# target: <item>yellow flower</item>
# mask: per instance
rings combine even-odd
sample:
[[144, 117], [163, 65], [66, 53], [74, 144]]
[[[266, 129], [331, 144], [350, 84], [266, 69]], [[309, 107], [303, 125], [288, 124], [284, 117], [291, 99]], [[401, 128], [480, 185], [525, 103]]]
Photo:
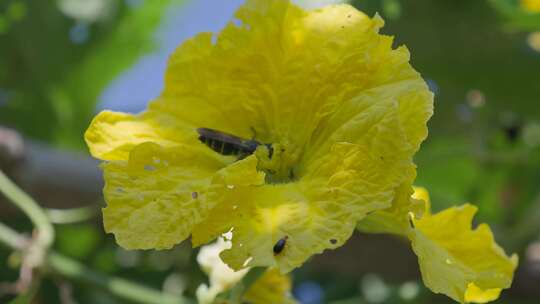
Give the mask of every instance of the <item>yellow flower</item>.
[[[436, 293], [442, 293], [461, 303], [485, 303], [497, 299], [502, 289], [510, 287], [518, 259], [516, 255], [508, 257], [500, 247], [496, 244], [490, 228], [485, 224], [481, 224], [474, 230], [471, 226], [473, 217], [477, 210], [474, 206], [467, 204], [460, 207], [454, 207], [432, 215], [429, 206], [429, 196], [426, 190], [422, 188], [416, 188], [413, 195], [411, 187], [403, 187], [401, 195], [397, 195], [393, 207], [386, 210], [376, 212], [359, 223], [359, 229], [366, 232], [379, 233], [394, 233], [410, 238], [413, 251], [417, 254], [423, 279], [426, 286]], [[418, 213], [418, 200], [423, 200], [424, 212]], [[387, 215], [392, 212], [392, 216]]]
[[[312, 255], [341, 246], [352, 234], [358, 222], [368, 213], [390, 207], [397, 191], [416, 174], [412, 158], [427, 134], [426, 122], [432, 114], [433, 97], [422, 78], [409, 64], [409, 51], [404, 47], [392, 49], [393, 38], [377, 33], [384, 23], [379, 16], [370, 18], [348, 5], [335, 5], [307, 12], [285, 0], [248, 0], [236, 13], [236, 22], [230, 22], [220, 34], [202, 33], [187, 41], [174, 52], [169, 61], [164, 91], [143, 113], [136, 115], [104, 111], [94, 119], [85, 136], [92, 155], [105, 161], [102, 166], [106, 183], [104, 193], [108, 206], [103, 210], [105, 230], [114, 234], [118, 243], [128, 249], [167, 249], [191, 236], [194, 247], [202, 245], [229, 231], [233, 232], [232, 247], [220, 254], [225, 263], [235, 270], [257, 266], [276, 267], [284, 273], [298, 267]], [[255, 152], [244, 157], [226, 156], [212, 150], [198, 139], [198, 128], [209, 128], [269, 145], [259, 145]]]
[[[244, 269], [236, 272], [221, 261], [219, 255], [222, 251], [231, 247], [231, 242], [225, 237], [220, 237], [217, 242], [212, 244], [201, 247], [198, 255], [197, 260], [202, 269], [209, 277], [209, 285], [203, 284], [199, 286], [196, 293], [198, 304], [209, 304], [213, 303], [218, 295], [230, 289], [240, 281], [246, 274], [249, 269]], [[281, 275], [275, 268], [267, 271], [259, 278], [252, 285], [243, 296], [243, 300], [255, 304], [291, 304], [296, 303], [289, 294], [292, 286], [289, 276]]]
[[521, 0], [520, 4], [521, 4], [522, 9], [528, 12], [535, 13], [540, 13], [540, 0]]

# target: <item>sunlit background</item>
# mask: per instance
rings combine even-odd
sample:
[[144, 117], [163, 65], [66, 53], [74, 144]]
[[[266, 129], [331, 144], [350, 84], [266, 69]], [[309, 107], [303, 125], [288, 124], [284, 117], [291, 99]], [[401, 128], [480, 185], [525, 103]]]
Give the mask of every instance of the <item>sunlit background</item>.
[[[104, 204], [101, 197], [101, 175], [96, 162], [88, 156], [82, 137], [91, 119], [99, 110], [110, 109], [136, 113], [160, 93], [168, 55], [183, 41], [201, 31], [220, 31], [243, 0], [1, 0], [0, 5], [0, 168], [47, 208], [57, 230], [55, 250], [79, 261], [99, 272], [129, 279], [168, 293], [192, 296], [197, 286], [206, 280], [195, 261], [196, 252], [185, 242], [172, 250], [156, 252], [124, 251], [117, 246], [111, 236], [104, 233], [99, 213], [94, 211]], [[429, 124], [430, 134], [416, 158], [419, 170], [417, 184], [430, 190], [434, 211], [467, 201], [480, 206], [478, 221], [490, 223], [498, 240], [508, 253], [517, 252], [520, 257], [520, 266], [513, 285], [496, 303], [540, 303], [540, 130], [540, 0], [355, 0], [350, 3], [370, 15], [378, 13], [387, 21], [382, 33], [396, 36], [395, 45], [405, 44], [411, 50], [413, 66], [424, 76], [435, 95], [435, 114]], [[357, 234], [343, 248], [315, 257], [294, 273], [294, 295], [302, 303], [452, 303], [445, 297], [432, 294], [420, 281], [417, 261], [407, 242], [393, 237]], [[94, 286], [51, 276], [43, 282], [34, 303], [130, 303]], [[12, 298], [7, 283], [17, 280], [20, 257], [0, 246], [0, 303], [8, 303]], [[4, 199], [0, 197], [0, 222], [30, 234], [31, 223]], [[297, 3], [310, 8], [343, 1], [305, 0]], [[81, 213], [66, 219], [57, 209], [80, 208]]]

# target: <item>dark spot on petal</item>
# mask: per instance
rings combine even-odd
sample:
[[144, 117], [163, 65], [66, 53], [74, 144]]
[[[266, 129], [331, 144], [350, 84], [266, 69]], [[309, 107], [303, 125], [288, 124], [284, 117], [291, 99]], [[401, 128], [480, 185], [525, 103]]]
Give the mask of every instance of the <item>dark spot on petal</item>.
[[198, 192], [192, 192], [191, 195], [193, 199], [197, 199], [198, 197]]
[[330, 243], [334, 245], [337, 244], [337, 240], [335, 239], [330, 239]]

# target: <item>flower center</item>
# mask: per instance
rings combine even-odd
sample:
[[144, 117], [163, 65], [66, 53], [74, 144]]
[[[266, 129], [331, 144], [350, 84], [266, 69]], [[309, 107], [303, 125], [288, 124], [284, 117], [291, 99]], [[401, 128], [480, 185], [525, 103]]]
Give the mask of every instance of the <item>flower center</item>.
[[296, 145], [289, 143], [276, 143], [272, 145], [272, 153], [269, 153], [268, 147], [264, 145], [260, 145], [256, 150], [255, 154], [259, 160], [259, 164], [258, 169], [265, 172], [266, 176], [266, 183], [271, 184], [289, 183], [299, 178], [296, 171], [296, 166], [300, 157], [301, 151]]

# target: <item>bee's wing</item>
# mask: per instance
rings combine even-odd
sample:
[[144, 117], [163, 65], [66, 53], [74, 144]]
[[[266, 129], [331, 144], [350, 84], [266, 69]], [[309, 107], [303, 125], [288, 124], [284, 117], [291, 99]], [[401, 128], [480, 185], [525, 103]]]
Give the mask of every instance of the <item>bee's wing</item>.
[[197, 131], [199, 134], [201, 136], [226, 143], [232, 144], [236, 146], [247, 148], [249, 147], [245, 142], [247, 141], [246, 140], [231, 134], [224, 132], [208, 128], [198, 128]]

